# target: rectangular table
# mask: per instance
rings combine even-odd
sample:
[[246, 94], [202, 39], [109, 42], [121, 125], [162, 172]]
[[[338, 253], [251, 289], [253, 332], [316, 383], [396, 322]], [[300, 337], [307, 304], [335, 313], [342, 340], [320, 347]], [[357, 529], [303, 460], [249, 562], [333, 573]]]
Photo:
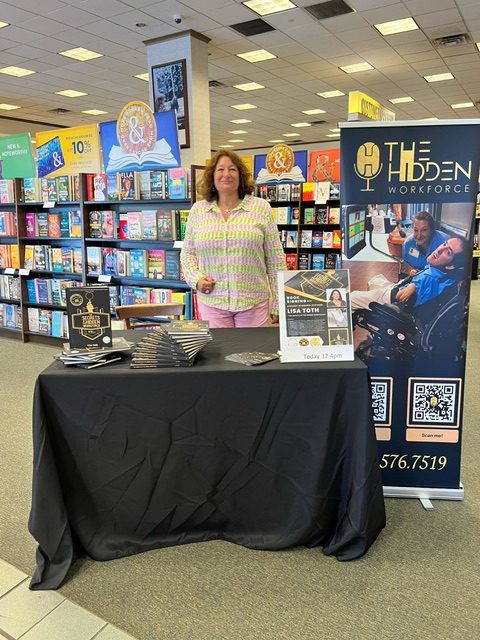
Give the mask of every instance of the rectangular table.
[[[367, 369], [362, 362], [281, 364], [278, 360], [253, 368], [225, 360], [227, 354], [245, 351], [277, 351], [278, 329], [212, 329], [214, 339], [198, 357], [193, 368], [130, 369], [127, 361], [91, 370], [68, 368], [56, 361], [37, 377], [33, 411], [34, 460], [33, 495], [29, 529], [38, 543], [37, 566], [30, 585], [31, 589], [53, 589], [60, 586], [76, 557], [86, 553], [94, 559], [105, 560], [172, 545], [220, 539], [257, 549], [275, 550], [299, 545], [323, 547], [324, 554], [333, 554], [341, 561], [363, 556], [386, 523], [377, 455]], [[142, 334], [139, 330], [122, 334], [138, 340]]]

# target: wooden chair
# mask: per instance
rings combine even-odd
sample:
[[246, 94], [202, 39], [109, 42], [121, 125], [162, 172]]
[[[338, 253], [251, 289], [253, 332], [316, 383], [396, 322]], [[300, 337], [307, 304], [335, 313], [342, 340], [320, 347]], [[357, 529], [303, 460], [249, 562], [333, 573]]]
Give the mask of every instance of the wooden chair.
[[[164, 317], [172, 317], [177, 319], [184, 314], [184, 305], [179, 303], [165, 303], [163, 304], [145, 304], [121, 305], [116, 307], [116, 312], [119, 319], [125, 321], [126, 329], [147, 328], [160, 325], [165, 322]], [[147, 320], [136, 323], [130, 321], [142, 318]]]

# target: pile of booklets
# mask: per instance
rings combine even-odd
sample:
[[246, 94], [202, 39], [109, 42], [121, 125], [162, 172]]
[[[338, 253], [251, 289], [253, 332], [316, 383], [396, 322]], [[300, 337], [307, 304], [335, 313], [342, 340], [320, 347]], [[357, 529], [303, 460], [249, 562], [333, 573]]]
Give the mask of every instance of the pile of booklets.
[[236, 353], [225, 356], [225, 359], [231, 361], [249, 366], [253, 366], [262, 364], [279, 358], [278, 354], [274, 353], [256, 352], [243, 352], [239, 353]]
[[80, 349], [76, 348], [72, 349], [68, 343], [64, 343], [62, 353], [53, 357], [65, 365], [89, 369], [98, 367], [119, 361], [128, 355], [133, 347], [135, 343], [129, 342], [122, 337], [118, 337], [112, 339], [112, 345], [109, 347], [102, 347], [94, 349]]
[[135, 347], [130, 366], [134, 368], [177, 367], [185, 367], [192, 366], [195, 358], [199, 351], [205, 347], [208, 342], [213, 339], [209, 329], [208, 321], [195, 320], [171, 321], [163, 327], [148, 331]]

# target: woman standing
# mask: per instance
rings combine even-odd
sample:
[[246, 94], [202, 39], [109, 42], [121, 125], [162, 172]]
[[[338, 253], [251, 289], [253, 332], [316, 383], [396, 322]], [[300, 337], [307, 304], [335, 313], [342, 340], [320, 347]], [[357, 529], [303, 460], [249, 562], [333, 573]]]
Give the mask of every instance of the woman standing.
[[197, 292], [197, 300], [201, 318], [209, 321], [211, 328], [242, 327], [257, 327], [278, 322], [277, 271], [285, 269], [285, 257], [269, 203], [252, 195], [254, 186], [245, 165], [236, 153], [221, 149], [215, 154], [204, 173], [200, 192], [205, 199], [194, 204], [189, 214], [181, 256], [181, 264], [185, 279]]

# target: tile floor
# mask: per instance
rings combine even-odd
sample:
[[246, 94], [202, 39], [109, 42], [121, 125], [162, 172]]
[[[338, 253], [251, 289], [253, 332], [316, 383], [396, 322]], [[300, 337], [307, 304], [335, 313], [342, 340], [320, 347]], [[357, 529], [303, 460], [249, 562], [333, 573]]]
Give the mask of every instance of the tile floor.
[[131, 636], [104, 621], [80, 607], [69, 601], [56, 591], [29, 591], [28, 586], [30, 577], [14, 567], [0, 559], [0, 640], [134, 640]]

